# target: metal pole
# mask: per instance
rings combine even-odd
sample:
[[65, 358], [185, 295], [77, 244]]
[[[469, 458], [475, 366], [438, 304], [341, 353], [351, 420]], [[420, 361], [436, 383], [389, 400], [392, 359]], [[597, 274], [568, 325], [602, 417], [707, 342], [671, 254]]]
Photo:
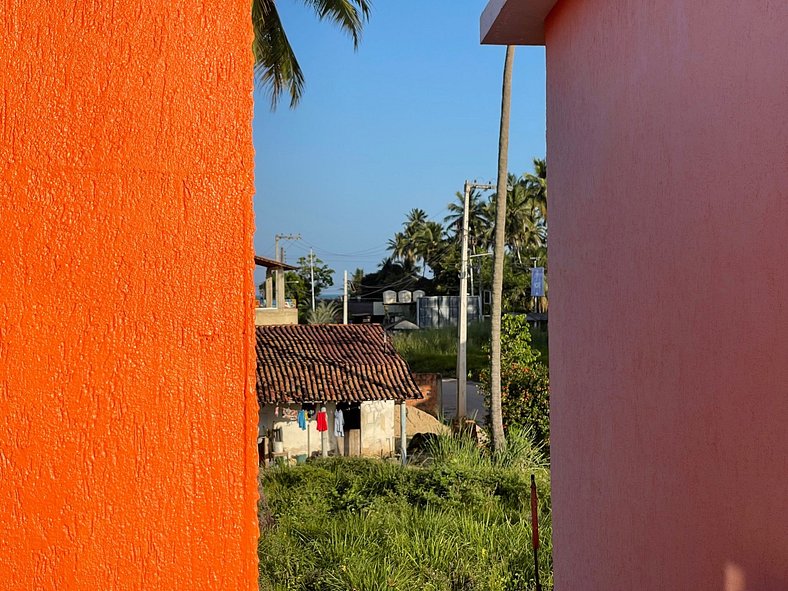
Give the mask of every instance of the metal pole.
[[344, 272], [344, 288], [343, 311], [343, 324], [348, 324], [348, 278], [347, 269]]
[[464, 185], [464, 200], [463, 223], [460, 278], [459, 301], [458, 337], [457, 358], [457, 418], [461, 420], [465, 418], [467, 414], [467, 304], [468, 275], [467, 273], [468, 261], [469, 206], [469, 201], [471, 185], [467, 180]]
[[483, 279], [483, 260], [480, 260], [479, 269], [479, 288], [478, 288], [480, 307], [479, 314], [480, 312], [480, 318], [483, 322], [484, 318], [484, 305], [483, 298], [484, 300]]
[[406, 412], [406, 404], [404, 400], [400, 404], [400, 421], [401, 425], [400, 432], [400, 444], [401, 460], [403, 467], [407, 462], [407, 443], [406, 439], [407, 435], [406, 422], [407, 417]]
[[311, 305], [313, 312], [315, 309], [315, 295], [314, 272], [314, 255], [311, 247], [310, 249], [310, 264], [311, 286]]
[[540, 543], [539, 538], [538, 513], [538, 505], [537, 492], [534, 475], [531, 473], [531, 493], [530, 497], [532, 529], [532, 542], [534, 561], [536, 591], [542, 591], [539, 574], [538, 552]]

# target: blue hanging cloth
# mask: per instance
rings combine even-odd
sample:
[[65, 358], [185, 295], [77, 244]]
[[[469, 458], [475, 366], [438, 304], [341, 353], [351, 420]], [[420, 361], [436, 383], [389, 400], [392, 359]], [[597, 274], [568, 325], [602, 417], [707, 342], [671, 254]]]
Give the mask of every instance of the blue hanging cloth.
[[303, 410], [299, 410], [297, 419], [299, 427], [303, 430], [306, 430], [307, 426], [306, 421], [305, 411], [302, 409]]

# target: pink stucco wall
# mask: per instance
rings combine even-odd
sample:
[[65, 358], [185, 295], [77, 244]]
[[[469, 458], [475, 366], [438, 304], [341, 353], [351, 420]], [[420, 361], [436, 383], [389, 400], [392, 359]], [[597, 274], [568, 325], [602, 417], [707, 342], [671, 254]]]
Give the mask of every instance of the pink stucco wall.
[[665, 0], [562, 0], [546, 23], [548, 83], [548, 154], [551, 204], [550, 241], [553, 482], [556, 588], [561, 591], [658, 590], [784, 591], [788, 584], [788, 3], [768, 0]]

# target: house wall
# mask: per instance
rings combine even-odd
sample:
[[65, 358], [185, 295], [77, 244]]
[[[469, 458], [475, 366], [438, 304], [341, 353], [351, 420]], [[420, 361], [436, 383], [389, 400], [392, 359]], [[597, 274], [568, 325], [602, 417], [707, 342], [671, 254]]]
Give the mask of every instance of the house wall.
[[562, 0], [547, 21], [548, 160], [550, 169], [551, 377], [555, 588], [582, 591], [617, 589], [718, 589], [726, 591], [776, 591], [788, 588], [788, 332], [788, 266], [788, 116], [788, 3], [761, 0], [643, 2], [639, 0]]
[[361, 403], [361, 437], [362, 455], [368, 455], [377, 456], [381, 455], [388, 456], [394, 452], [394, 438], [399, 435], [395, 432], [395, 401], [369, 401]]
[[252, 90], [251, 32], [248, 2], [207, 0], [193, 3], [50, 0], [46, 2], [11, 1], [0, 8], [0, 237], [0, 589], [204, 590], [256, 588], [256, 494], [252, 234], [253, 155], [251, 142]]
[[[271, 405], [263, 405], [260, 410], [259, 431], [260, 435], [266, 435], [269, 429], [282, 429], [283, 451], [292, 458], [300, 454], [310, 455], [321, 450], [321, 434], [317, 429], [317, 423], [314, 417], [308, 423], [308, 428], [302, 431], [296, 419], [284, 419], [280, 411], [278, 416], [274, 414], [276, 408]], [[328, 423], [328, 452], [338, 453], [341, 444], [334, 435], [334, 413], [336, 409], [336, 403], [326, 403]], [[288, 408], [296, 412], [300, 409], [302, 405], [288, 405]]]
[[[361, 438], [360, 453], [366, 456], [387, 456], [394, 452], [394, 438], [399, 436], [395, 429], [395, 403], [391, 401], [370, 401], [360, 403], [361, 430], [345, 430], [345, 437], [334, 437], [334, 413], [336, 409], [336, 403], [326, 403], [328, 419], [328, 434], [329, 452], [341, 455], [358, 455], [359, 445], [358, 438]], [[274, 414], [275, 407], [271, 405], [263, 405], [259, 412], [258, 433], [262, 436], [266, 435], [269, 429], [282, 428], [283, 452], [291, 458], [301, 454], [313, 455], [321, 450], [321, 440], [314, 417], [308, 424], [308, 429], [301, 430], [296, 419], [284, 419], [280, 410], [278, 416]], [[302, 405], [289, 405], [288, 408], [298, 411]]]
[[261, 308], [259, 307], [255, 309], [255, 325], [259, 326], [268, 325], [298, 325], [298, 308]]

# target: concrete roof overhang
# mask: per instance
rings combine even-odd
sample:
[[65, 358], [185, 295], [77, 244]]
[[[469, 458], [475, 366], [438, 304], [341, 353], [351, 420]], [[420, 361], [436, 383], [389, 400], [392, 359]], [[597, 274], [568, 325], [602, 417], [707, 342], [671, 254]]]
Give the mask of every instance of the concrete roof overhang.
[[293, 270], [297, 270], [299, 267], [294, 266], [265, 257], [254, 255], [255, 264], [258, 266], [265, 267], [269, 269], [281, 269], [286, 271]]
[[516, 45], [545, 45], [544, 24], [545, 20], [552, 9], [556, 5], [558, 0], [490, 0], [482, 14], [480, 21], [481, 44]]

